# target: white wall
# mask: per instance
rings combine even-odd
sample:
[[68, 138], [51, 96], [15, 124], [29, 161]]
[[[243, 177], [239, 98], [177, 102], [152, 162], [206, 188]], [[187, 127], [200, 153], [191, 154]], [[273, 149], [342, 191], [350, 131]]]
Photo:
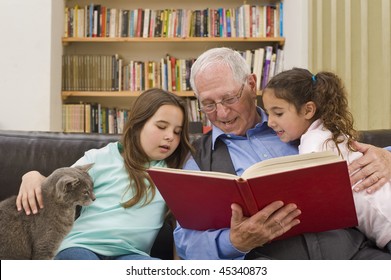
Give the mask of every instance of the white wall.
[[[0, 25], [2, 29], [0, 48], [0, 130], [28, 130], [57, 131], [61, 130], [61, 56], [62, 52], [61, 37], [63, 30], [63, 1], [55, 0], [0, 0]], [[284, 33], [286, 38], [285, 51], [285, 70], [295, 66], [308, 67], [308, 15], [308, 0], [284, 0]]]
[[61, 130], [60, 86], [58, 79], [61, 74], [61, 32], [55, 39], [52, 24], [53, 7], [57, 7], [57, 11], [61, 11], [55, 18], [61, 25], [61, 19], [63, 2], [56, 0], [0, 0], [0, 8], [2, 12], [0, 18], [0, 26], [2, 26], [0, 49], [0, 129], [25, 130]]
[[284, 49], [285, 58], [284, 65], [284, 70], [290, 69], [293, 67], [297, 67], [308, 68], [308, 0], [284, 0], [284, 35], [286, 38]]

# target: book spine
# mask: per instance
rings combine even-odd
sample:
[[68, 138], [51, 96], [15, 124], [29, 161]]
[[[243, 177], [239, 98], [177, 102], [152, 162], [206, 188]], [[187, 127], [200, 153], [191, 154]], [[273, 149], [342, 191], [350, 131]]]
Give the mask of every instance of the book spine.
[[242, 197], [243, 205], [241, 205], [243, 210], [243, 214], [246, 216], [251, 216], [255, 214], [259, 211], [258, 208], [257, 204], [249, 185], [247, 181], [248, 180], [243, 179], [242, 177], [235, 181], [237, 182], [237, 187]]
[[269, 74], [271, 59], [272, 57], [273, 47], [269, 46], [266, 46], [265, 49], [265, 59], [263, 73], [262, 85], [262, 89], [266, 87], [269, 78]]
[[282, 1], [279, 5], [279, 36], [282, 37], [284, 36], [283, 21], [283, 3]]

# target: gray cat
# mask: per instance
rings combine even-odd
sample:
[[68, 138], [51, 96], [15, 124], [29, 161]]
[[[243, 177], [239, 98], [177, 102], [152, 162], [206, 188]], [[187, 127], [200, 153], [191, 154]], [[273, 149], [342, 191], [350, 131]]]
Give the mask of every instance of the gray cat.
[[91, 168], [92, 164], [82, 166], [59, 168], [46, 178], [42, 184], [42, 193], [44, 204], [44, 208], [39, 210], [38, 214], [27, 216], [24, 211], [17, 212], [16, 207], [16, 196], [11, 197], [1, 202], [0, 203], [0, 259], [52, 259], [54, 256], [61, 242], [71, 229], [75, 218], [76, 205], [87, 206], [91, 204], [95, 199], [92, 188], [93, 184], [92, 180], [87, 171]]

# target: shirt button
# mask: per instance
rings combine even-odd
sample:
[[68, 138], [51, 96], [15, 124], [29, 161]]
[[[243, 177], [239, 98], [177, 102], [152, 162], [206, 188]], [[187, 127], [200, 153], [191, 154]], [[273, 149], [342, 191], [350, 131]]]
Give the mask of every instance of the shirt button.
[[269, 156], [267, 154], [263, 154], [263, 157], [266, 158]]

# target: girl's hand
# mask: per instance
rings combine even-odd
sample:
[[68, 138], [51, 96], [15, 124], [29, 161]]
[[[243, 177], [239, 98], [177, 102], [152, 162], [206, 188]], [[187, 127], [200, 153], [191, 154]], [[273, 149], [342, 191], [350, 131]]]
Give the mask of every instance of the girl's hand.
[[16, 206], [18, 211], [21, 211], [23, 207], [26, 214], [29, 215], [32, 213], [34, 214], [38, 213], [38, 207], [43, 209], [43, 202], [41, 190], [41, 185], [45, 178], [39, 172], [35, 171], [31, 171], [22, 176], [22, 181], [16, 201]]

